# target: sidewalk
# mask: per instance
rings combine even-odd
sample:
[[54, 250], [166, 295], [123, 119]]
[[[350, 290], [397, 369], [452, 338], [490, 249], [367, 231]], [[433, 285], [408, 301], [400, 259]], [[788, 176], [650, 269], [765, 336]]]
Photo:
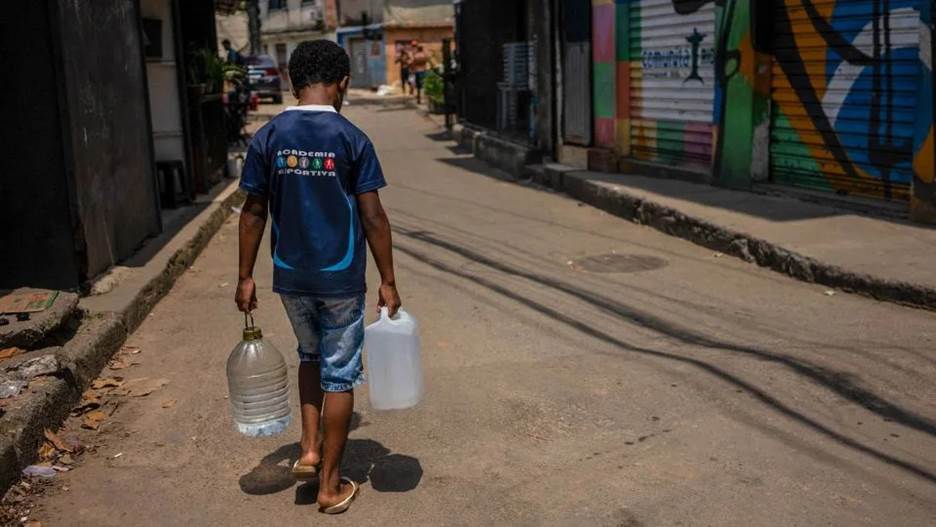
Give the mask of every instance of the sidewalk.
[[3, 369], [7, 374], [25, 364], [39, 361], [48, 367], [32, 378], [18, 396], [3, 399], [0, 408], [0, 494], [19, 478], [21, 469], [34, 462], [46, 429], [56, 430], [92, 380], [97, 377], [113, 355], [197, 257], [244, 197], [237, 190], [237, 180], [225, 180], [206, 195], [199, 196], [192, 205], [164, 212], [164, 231], [144, 244], [137, 253], [114, 267], [94, 284], [92, 295], [77, 300], [74, 295], [62, 295], [61, 308], [78, 312], [67, 324], [63, 342], [29, 350], [3, 362]]
[[936, 229], [894, 219], [870, 217], [836, 207], [811, 203], [792, 198], [737, 191], [683, 181], [633, 175], [596, 173], [548, 163], [532, 170], [534, 181], [565, 192], [582, 201], [607, 211], [702, 245], [784, 273], [805, 281], [818, 283], [892, 302], [936, 311]]

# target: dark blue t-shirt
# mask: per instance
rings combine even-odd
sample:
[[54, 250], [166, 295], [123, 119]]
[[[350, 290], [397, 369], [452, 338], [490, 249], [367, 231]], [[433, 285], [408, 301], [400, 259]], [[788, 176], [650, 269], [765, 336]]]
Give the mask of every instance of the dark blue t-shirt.
[[372, 144], [365, 134], [329, 106], [313, 106], [289, 107], [260, 129], [251, 141], [245, 161], [240, 187], [247, 192], [268, 197], [272, 224], [271, 250], [274, 262], [273, 290], [278, 293], [326, 296], [342, 296], [362, 293], [366, 290], [365, 279], [366, 258], [365, 237], [359, 221], [356, 196], [384, 187], [386, 183]]

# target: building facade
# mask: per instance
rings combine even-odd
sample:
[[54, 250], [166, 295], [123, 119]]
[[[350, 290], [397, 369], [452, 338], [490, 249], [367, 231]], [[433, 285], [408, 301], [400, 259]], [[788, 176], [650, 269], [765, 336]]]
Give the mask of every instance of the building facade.
[[[102, 0], [88, 3], [57, 1], [12, 3], [0, 23], [0, 38], [18, 82], [9, 84], [3, 107], [12, 124], [1, 131], [3, 154], [0, 160], [0, 206], [10, 219], [0, 233], [0, 245], [6, 248], [0, 262], [0, 289], [27, 287], [85, 291], [96, 277], [133, 254], [146, 239], [161, 232], [166, 185], [169, 181], [183, 202], [220, 179], [227, 152], [223, 121], [210, 123], [196, 140], [190, 119], [202, 115], [191, 111], [220, 107], [220, 93], [216, 105], [188, 96], [188, 85], [199, 80], [185, 75], [198, 49], [216, 53], [213, 0]], [[158, 170], [167, 163], [172, 167], [171, 177], [161, 181]]]
[[454, 9], [450, 0], [338, 0], [340, 26], [337, 32], [339, 42], [348, 52], [352, 60], [352, 86], [359, 88], [373, 88], [384, 85], [401, 88], [401, 66], [396, 60], [402, 47], [415, 40], [419, 41], [436, 65], [441, 64], [443, 40], [453, 38]]
[[298, 44], [306, 40], [327, 39], [335, 40], [335, 30], [337, 26], [337, 13], [336, 0], [260, 0], [261, 42], [262, 53], [273, 57], [285, 78], [287, 74], [289, 57]]
[[[929, 0], [831, 0], [819, 3], [804, 0], [554, 0], [534, 3], [538, 12], [527, 10], [526, 21], [516, 21], [517, 1], [458, 0], [455, 8], [466, 14], [466, 23], [459, 25], [463, 119], [497, 130], [496, 112], [505, 110], [490, 97], [507, 72], [486, 71], [485, 60], [501, 68], [509, 62], [504, 44], [504, 31], [509, 38], [548, 39], [555, 56], [549, 61], [538, 49], [535, 75], [551, 79], [555, 119], [531, 142], [567, 165], [622, 172], [647, 167], [714, 184], [739, 188], [767, 185], [796, 194], [869, 199], [885, 208], [906, 206], [910, 217], [936, 222], [936, 182], [934, 176], [933, 2]], [[533, 31], [546, 17], [550, 28]], [[551, 149], [542, 137], [554, 138]], [[542, 107], [542, 93], [533, 93]], [[549, 83], [537, 83], [548, 92]]]
[[[765, 182], [802, 191], [906, 203], [913, 218], [936, 220], [934, 181], [932, 33], [933, 3], [927, 0], [837, 0], [818, 4], [805, 0], [728, 0], [724, 2], [665, 0], [565, 0], [559, 3], [564, 13], [576, 14], [590, 8], [591, 86], [591, 119], [588, 142], [578, 133], [569, 143], [603, 149], [625, 163], [632, 160], [676, 167], [719, 185], [745, 188]], [[562, 79], [581, 74], [582, 68], [570, 70], [567, 63]], [[566, 33], [572, 19], [561, 20]]]

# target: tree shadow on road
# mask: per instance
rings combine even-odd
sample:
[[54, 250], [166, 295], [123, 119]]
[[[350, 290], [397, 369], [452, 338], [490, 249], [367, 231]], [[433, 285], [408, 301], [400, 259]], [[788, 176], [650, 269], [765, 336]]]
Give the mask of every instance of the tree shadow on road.
[[[379, 492], [405, 492], [415, 489], [421, 480], [423, 472], [419, 459], [401, 454], [393, 453], [379, 442], [369, 439], [348, 439], [342, 466], [342, 474], [359, 483], [370, 481], [372, 488]], [[261, 459], [257, 466], [239, 478], [239, 486], [244, 493], [252, 495], [265, 495], [279, 493], [295, 486], [296, 481], [291, 474], [292, 465], [300, 456], [300, 447], [297, 442], [283, 445]], [[313, 481], [296, 487], [296, 504], [314, 504], [318, 491], [318, 481]], [[352, 417], [351, 431], [363, 425], [360, 414], [355, 412]]]

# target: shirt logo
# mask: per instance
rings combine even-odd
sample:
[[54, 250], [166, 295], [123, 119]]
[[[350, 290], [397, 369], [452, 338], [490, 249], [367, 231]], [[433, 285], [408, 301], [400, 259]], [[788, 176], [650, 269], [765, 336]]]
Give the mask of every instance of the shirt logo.
[[275, 158], [276, 174], [281, 175], [293, 174], [303, 176], [328, 177], [336, 177], [335, 152], [308, 151], [293, 149], [283, 149], [278, 151]]

